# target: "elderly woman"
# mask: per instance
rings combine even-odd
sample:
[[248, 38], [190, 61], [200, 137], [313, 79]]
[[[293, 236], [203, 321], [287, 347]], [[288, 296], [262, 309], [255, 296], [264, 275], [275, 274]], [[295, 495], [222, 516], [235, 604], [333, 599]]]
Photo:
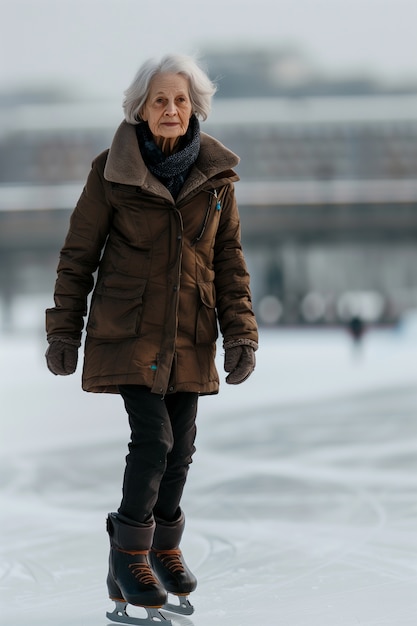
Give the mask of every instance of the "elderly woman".
[[200, 132], [199, 119], [206, 120], [215, 87], [192, 58], [175, 55], [144, 63], [126, 92], [123, 105], [125, 118], [115, 133], [110, 149], [97, 156], [70, 221], [69, 231], [60, 255], [54, 298], [55, 306], [46, 311], [48, 349], [46, 355], [48, 368], [56, 375], [71, 375], [75, 370], [89, 291], [93, 290], [93, 274], [98, 271], [87, 322], [82, 385], [85, 391], [121, 394], [128, 416], [131, 432], [120, 507], [106, 519], [110, 543], [108, 591], [114, 601], [149, 607], [166, 606], [167, 592], [186, 597], [196, 586], [196, 579], [185, 564], [179, 545], [184, 528], [184, 515], [180, 503], [194, 449], [198, 395], [217, 393], [220, 385], [214, 361], [219, 324], [224, 342], [226, 383], [238, 384], [246, 380], [254, 368], [258, 337], [249, 288], [249, 277], [241, 247], [239, 217], [234, 192], [238, 157], [211, 136]]

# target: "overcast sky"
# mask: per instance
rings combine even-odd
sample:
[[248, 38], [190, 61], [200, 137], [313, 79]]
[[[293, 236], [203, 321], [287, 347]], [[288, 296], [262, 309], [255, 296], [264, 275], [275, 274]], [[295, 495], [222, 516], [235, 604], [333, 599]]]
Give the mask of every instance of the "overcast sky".
[[209, 47], [220, 49], [226, 46], [295, 45], [305, 52], [316, 67], [324, 72], [347, 73], [358, 70], [395, 80], [405, 77], [417, 78], [417, 0], [205, 0], [56, 0], [0, 0], [1, 15], [0, 28], [0, 87], [2, 91], [26, 83], [59, 83], [68, 89], [108, 98], [119, 98], [143, 60], [150, 56], [159, 56], [167, 52], [201, 53]]

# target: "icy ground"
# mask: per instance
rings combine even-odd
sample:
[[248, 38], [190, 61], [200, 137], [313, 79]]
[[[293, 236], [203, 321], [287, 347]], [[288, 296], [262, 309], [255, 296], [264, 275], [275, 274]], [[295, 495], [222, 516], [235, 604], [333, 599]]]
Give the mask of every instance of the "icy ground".
[[[190, 617], [172, 617], [174, 626], [416, 626], [417, 613], [417, 334], [411, 327], [398, 331], [372, 331], [366, 338], [361, 355], [355, 353], [344, 331], [262, 331], [257, 370], [248, 382], [238, 387], [222, 386], [220, 396], [200, 399], [197, 448], [183, 503], [188, 521], [183, 546], [187, 559], [199, 578], [199, 587], [192, 597], [196, 612]], [[120, 398], [82, 393], [80, 389], [80, 367], [74, 377], [56, 378], [45, 369], [43, 337], [28, 336], [0, 336], [0, 404], [1, 422], [0, 495], [0, 626], [107, 626], [106, 610], [113, 610], [105, 589], [108, 547], [105, 529], [105, 515], [117, 507], [129, 432]]]

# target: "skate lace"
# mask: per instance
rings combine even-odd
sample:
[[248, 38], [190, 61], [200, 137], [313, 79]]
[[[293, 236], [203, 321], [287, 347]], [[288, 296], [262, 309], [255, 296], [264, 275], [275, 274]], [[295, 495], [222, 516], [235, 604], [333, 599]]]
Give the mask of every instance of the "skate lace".
[[180, 573], [184, 572], [184, 567], [181, 558], [182, 554], [180, 549], [176, 550], [162, 551], [156, 551], [157, 557], [166, 568], [170, 571], [174, 573]]
[[147, 563], [142, 563], [133, 563], [128, 566], [132, 573], [139, 582], [146, 585], [158, 584], [154, 576], [150, 567]]

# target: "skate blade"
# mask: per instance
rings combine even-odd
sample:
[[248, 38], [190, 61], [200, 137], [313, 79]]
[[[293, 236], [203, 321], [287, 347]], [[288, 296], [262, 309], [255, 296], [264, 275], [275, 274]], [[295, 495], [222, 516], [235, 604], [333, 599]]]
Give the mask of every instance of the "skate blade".
[[158, 624], [165, 626], [173, 626], [172, 622], [162, 615], [157, 608], [143, 607], [147, 614], [146, 618], [135, 617], [128, 615], [126, 610], [128, 602], [115, 601], [115, 609], [111, 612], [106, 612], [106, 617], [111, 621], [123, 624], [129, 624], [135, 626], [155, 626]]
[[179, 603], [175, 604], [170, 602], [165, 603], [161, 609], [173, 613], [184, 615], [191, 615], [194, 613], [194, 609], [193, 605], [189, 601], [187, 596], [177, 596]]

